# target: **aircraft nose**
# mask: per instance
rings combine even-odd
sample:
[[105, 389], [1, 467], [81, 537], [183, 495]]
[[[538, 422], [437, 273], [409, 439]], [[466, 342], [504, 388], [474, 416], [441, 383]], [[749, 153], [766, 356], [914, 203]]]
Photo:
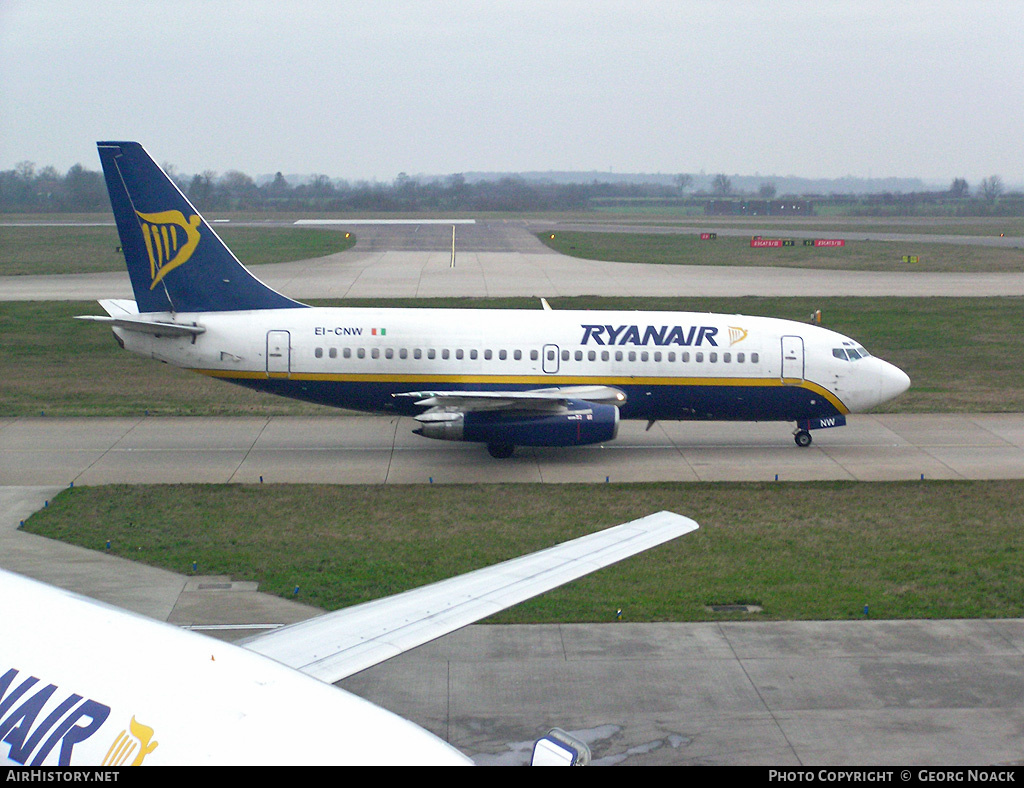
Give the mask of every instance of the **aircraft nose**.
[[887, 362], [883, 362], [882, 374], [880, 375], [879, 396], [880, 403], [892, 400], [909, 389], [911, 381], [909, 377], [905, 372], [894, 365]]

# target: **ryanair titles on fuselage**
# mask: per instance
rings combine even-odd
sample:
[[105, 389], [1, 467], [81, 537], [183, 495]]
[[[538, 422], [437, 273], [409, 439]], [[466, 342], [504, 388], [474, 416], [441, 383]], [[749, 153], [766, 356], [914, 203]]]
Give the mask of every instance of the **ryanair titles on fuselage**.
[[16, 669], [12, 668], [0, 675], [0, 743], [9, 744], [8, 760], [22, 765], [40, 766], [59, 743], [58, 766], [70, 765], [74, 746], [92, 736], [105, 722], [111, 711], [110, 707], [95, 700], [85, 699], [79, 694], [60, 689], [54, 684], [45, 684], [34, 676], [27, 676]]
[[711, 346], [719, 346], [715, 338], [719, 328], [712, 326], [657, 326], [581, 324], [584, 333], [580, 344], [611, 345], [700, 346], [706, 343]]

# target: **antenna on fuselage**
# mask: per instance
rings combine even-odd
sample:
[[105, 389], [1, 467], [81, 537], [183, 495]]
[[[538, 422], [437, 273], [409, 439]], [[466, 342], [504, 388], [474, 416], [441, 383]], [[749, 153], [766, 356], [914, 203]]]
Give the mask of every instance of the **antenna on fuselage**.
[[552, 307], [551, 307], [546, 298], [542, 297], [540, 299], [543, 310], [548, 311], [553, 311]]

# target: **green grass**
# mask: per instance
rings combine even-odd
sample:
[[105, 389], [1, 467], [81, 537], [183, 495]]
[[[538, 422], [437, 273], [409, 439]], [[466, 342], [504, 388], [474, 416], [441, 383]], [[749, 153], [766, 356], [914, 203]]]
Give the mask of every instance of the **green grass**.
[[[833, 270], [922, 272], [1024, 272], [1024, 250], [942, 243], [859, 241], [848, 241], [845, 247], [831, 248], [804, 247], [802, 239], [795, 239], [795, 246], [778, 248], [750, 248], [750, 238], [723, 236], [711, 241], [701, 241], [698, 235], [677, 233], [651, 234], [639, 231], [635, 233], [616, 233], [561, 231], [539, 233], [538, 238], [556, 252], [585, 259], [632, 263], [675, 265], [796, 267]], [[772, 232], [754, 231], [766, 238], [786, 237], [786, 228], [774, 227]], [[902, 263], [903, 255], [918, 255], [918, 263]], [[828, 230], [828, 237], [841, 237], [841, 231]]]
[[[1019, 363], [1018, 334], [1024, 298], [609, 298], [583, 297], [551, 299], [554, 309], [686, 310], [761, 315], [804, 320], [816, 309], [822, 309], [825, 326], [857, 339], [871, 352], [904, 368], [913, 381], [911, 390], [884, 408], [890, 412], [1015, 412], [1024, 410], [1024, 367]], [[102, 313], [93, 302], [0, 302], [0, 416], [51, 415], [71, 416], [154, 415], [273, 415], [325, 413], [329, 410], [249, 391], [121, 351], [106, 327], [72, 319], [76, 315]], [[349, 306], [477, 307], [539, 309], [536, 299], [421, 299], [344, 301]]]
[[222, 485], [76, 487], [64, 492], [27, 522], [25, 530], [98, 550], [110, 539], [112, 553], [186, 574], [197, 560], [199, 573], [258, 580], [263, 591], [289, 596], [296, 585], [302, 601], [332, 609], [394, 593], [503, 560], [664, 508], [686, 514], [701, 523], [701, 530], [519, 606], [495, 619], [515, 623], [609, 621], [620, 607], [627, 621], [687, 621], [743, 618], [744, 614], [708, 612], [712, 604], [759, 604], [762, 619], [855, 619], [867, 604], [874, 618], [1018, 617], [1024, 615], [1024, 589], [1019, 580], [1024, 547], [1023, 481], [902, 483], [715, 484], [382, 486]]
[[[41, 226], [28, 227], [0, 227], [0, 276], [72, 274], [123, 271], [125, 266], [116, 229], [113, 225], [97, 227], [77, 226]], [[321, 257], [351, 248], [355, 243], [355, 236], [332, 230], [282, 227], [263, 228], [216, 225], [216, 231], [242, 262], [248, 266]]]

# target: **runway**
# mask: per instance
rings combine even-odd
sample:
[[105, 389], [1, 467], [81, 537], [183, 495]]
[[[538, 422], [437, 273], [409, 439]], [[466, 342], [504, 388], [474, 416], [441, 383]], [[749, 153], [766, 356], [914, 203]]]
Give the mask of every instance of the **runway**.
[[[458, 237], [455, 267], [451, 266], [451, 226], [424, 225], [361, 226], [357, 229], [358, 241], [352, 250], [316, 259], [257, 266], [253, 272], [263, 281], [288, 296], [299, 299], [336, 298], [422, 298], [453, 297], [666, 296], [969, 296], [1024, 295], [1024, 273], [923, 273], [849, 271], [735, 266], [647, 265], [577, 259], [555, 254], [534, 236], [553, 223], [487, 220], [457, 228]], [[91, 300], [133, 297], [126, 272], [77, 275], [0, 277], [0, 300]], [[1024, 238], [998, 239], [1003, 246], [1024, 245]], [[960, 238], [962, 243], [992, 239]], [[650, 228], [636, 227], [638, 233]]]
[[[1024, 620], [633, 624], [625, 622], [583, 625], [469, 627], [343, 681], [342, 686], [413, 719], [485, 764], [524, 764], [534, 738], [559, 725], [589, 742], [597, 764], [942, 765], [1021, 764], [1024, 744]], [[0, 419], [0, 565], [178, 625], [273, 625], [306, 618], [318, 611], [259, 593], [249, 584], [226, 578], [185, 577], [45, 540], [17, 530], [17, 524], [69, 484], [212, 482], [430, 484], [507, 482], [764, 481], [1024, 478], [1024, 414], [878, 414], [852, 417], [846, 428], [818, 431], [809, 450], [795, 447], [786, 424], [657, 423], [625, 423], [615, 443], [577, 449], [519, 450], [511, 461], [493, 461], [480, 446], [429, 441], [415, 436], [407, 419], [375, 417]], [[465, 232], [454, 270], [442, 241], [446, 228], [362, 230], [355, 250], [323, 259], [259, 267], [258, 276], [295, 298], [463, 295], [1024, 295], [1024, 275], [891, 274], [592, 263], [553, 255], [522, 224], [488, 222]], [[131, 298], [126, 275], [0, 278], [1, 300]], [[216, 636], [231, 638], [239, 633], [217, 629]]]

